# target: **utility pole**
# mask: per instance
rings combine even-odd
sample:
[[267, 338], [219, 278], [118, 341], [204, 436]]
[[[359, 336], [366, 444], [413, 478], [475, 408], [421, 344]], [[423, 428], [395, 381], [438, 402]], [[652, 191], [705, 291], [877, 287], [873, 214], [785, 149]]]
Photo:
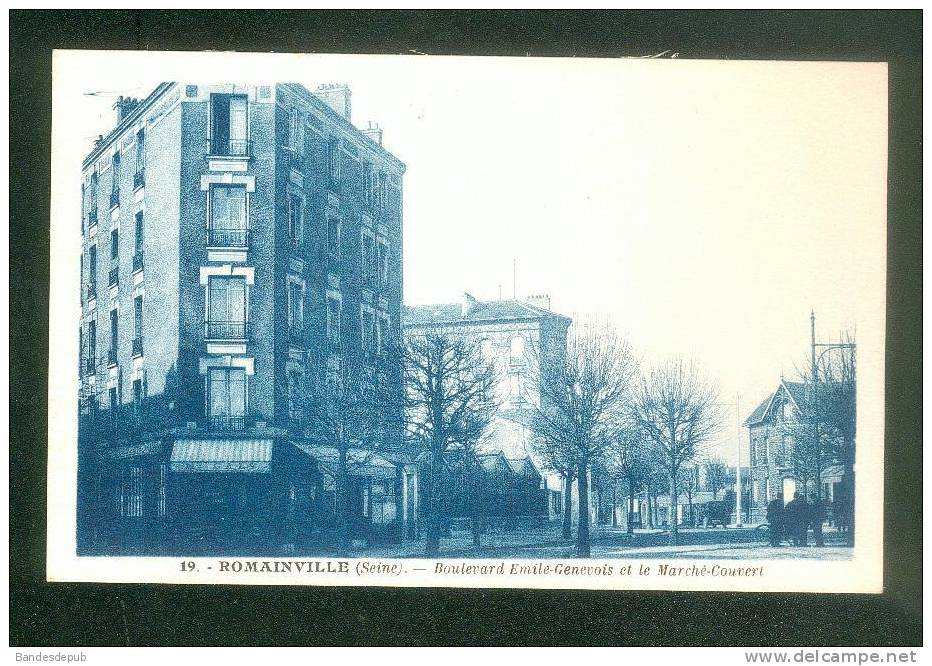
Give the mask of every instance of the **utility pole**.
[[740, 413], [740, 394], [736, 394], [736, 495], [736, 527], [743, 527], [741, 516], [742, 506], [742, 488], [741, 465], [741, 436]]

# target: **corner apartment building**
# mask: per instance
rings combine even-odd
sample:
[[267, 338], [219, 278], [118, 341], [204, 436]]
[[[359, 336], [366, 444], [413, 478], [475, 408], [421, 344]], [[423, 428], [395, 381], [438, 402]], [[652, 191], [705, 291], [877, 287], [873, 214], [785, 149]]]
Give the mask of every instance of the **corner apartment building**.
[[[116, 128], [99, 139], [82, 164], [80, 353], [79, 552], [279, 552], [323, 529], [333, 508], [332, 452], [307, 442], [300, 405], [303, 377], [321, 363], [337, 372], [346, 362], [370, 362], [387, 342], [401, 338], [403, 163], [382, 147], [379, 127], [360, 130], [351, 123], [351, 92], [346, 86], [328, 85], [311, 92], [300, 85], [209, 85], [164, 82], [143, 100], [119, 98]], [[353, 489], [358, 523], [386, 515], [392, 529], [403, 519], [402, 464], [375, 456], [358, 472]]]
[[[488, 515], [499, 515], [517, 512], [559, 518], [562, 514], [562, 504], [565, 491], [559, 478], [548, 472], [531, 447], [530, 417], [540, 400], [528, 378], [535, 356], [528, 353], [532, 346], [541, 350], [541, 359], [559, 365], [565, 360], [567, 333], [572, 319], [550, 311], [550, 298], [545, 295], [534, 295], [523, 301], [512, 299], [481, 301], [464, 292], [458, 303], [451, 303], [405, 307], [403, 318], [404, 337], [422, 335], [433, 330], [441, 330], [479, 340], [483, 356], [497, 365], [500, 379], [497, 401], [500, 406], [478, 448], [483, 455], [483, 467], [488, 470], [496, 467], [505, 471], [497, 477], [517, 478], [523, 497], [534, 497], [517, 503], [515, 507], [496, 507], [489, 501]], [[524, 479], [533, 479], [539, 494], [528, 488]], [[511, 490], [504, 489], [499, 493], [502, 497], [517, 496]]]

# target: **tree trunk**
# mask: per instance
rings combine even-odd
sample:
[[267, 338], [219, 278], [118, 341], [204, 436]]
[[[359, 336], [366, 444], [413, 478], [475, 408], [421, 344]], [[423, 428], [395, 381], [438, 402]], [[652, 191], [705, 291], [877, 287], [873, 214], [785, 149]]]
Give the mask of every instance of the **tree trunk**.
[[677, 509], [678, 505], [676, 475], [673, 471], [669, 476], [669, 491], [670, 495], [669, 508], [669, 521], [670, 525], [669, 538], [670, 545], [678, 545]]
[[635, 500], [634, 493], [634, 486], [633, 482], [630, 478], [628, 479], [629, 491], [627, 530], [628, 534], [633, 534], [633, 527], [632, 518]]
[[577, 479], [578, 497], [578, 525], [576, 555], [579, 558], [586, 558], [590, 557], [590, 524], [589, 501], [589, 490], [588, 465], [584, 463], [579, 466]]
[[572, 540], [572, 478], [567, 475], [563, 477], [564, 494], [563, 499], [563, 516], [562, 535], [565, 540]]
[[613, 481], [612, 486], [612, 513], [611, 524], [613, 528], [618, 528], [617, 511], [617, 485], [615, 481]]
[[430, 485], [428, 501], [427, 531], [425, 549], [425, 556], [434, 557], [439, 554], [440, 534], [439, 497], [439, 483], [441, 474], [440, 461], [440, 456], [436, 451], [432, 451], [430, 467]]

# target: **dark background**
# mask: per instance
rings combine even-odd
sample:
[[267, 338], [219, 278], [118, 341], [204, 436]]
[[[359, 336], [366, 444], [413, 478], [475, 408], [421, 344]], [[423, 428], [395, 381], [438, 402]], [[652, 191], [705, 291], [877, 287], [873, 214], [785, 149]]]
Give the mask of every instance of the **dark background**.
[[[921, 365], [921, 50], [921, 11], [528, 12], [353, 11], [349, 12], [208, 11], [30, 11], [10, 11], [10, 323], [10, 642], [14, 646], [171, 645], [823, 645], [921, 645]], [[890, 112], [885, 497], [885, 594], [843, 595], [346, 588], [52, 584], [44, 583], [47, 413], [51, 63], [52, 48], [369, 53], [611, 57], [654, 54], [671, 48], [683, 58], [889, 61]]]

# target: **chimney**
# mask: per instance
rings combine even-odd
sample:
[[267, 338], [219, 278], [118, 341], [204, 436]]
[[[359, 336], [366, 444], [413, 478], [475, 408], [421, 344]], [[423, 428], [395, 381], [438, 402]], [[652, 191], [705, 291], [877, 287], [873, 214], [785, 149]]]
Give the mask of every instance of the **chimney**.
[[461, 305], [461, 316], [466, 319], [470, 313], [474, 308], [477, 303], [476, 299], [470, 294], [464, 291], [461, 296], [460, 307]]
[[529, 305], [546, 310], [550, 311], [550, 298], [548, 294], [534, 294], [527, 297], [526, 301]]
[[375, 124], [369, 120], [368, 127], [360, 131], [381, 146], [382, 144], [382, 139], [383, 131], [376, 122]]
[[314, 91], [314, 95], [323, 101], [346, 120], [351, 123], [351, 90], [346, 84], [322, 84]]
[[113, 109], [116, 110], [117, 116], [117, 125], [119, 125], [134, 109], [138, 104], [140, 100], [130, 97], [119, 96], [117, 100], [113, 105]]

